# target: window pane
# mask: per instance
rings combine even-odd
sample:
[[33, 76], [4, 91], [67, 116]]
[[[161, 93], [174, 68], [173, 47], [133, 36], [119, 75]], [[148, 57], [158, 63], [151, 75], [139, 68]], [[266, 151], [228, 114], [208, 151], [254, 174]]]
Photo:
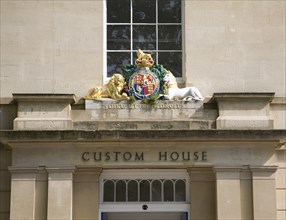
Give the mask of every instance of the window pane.
[[152, 201], [162, 201], [162, 188], [161, 181], [157, 180], [156, 180], [152, 182]]
[[107, 76], [110, 77], [111, 77], [113, 73], [118, 72], [120, 73], [122, 68], [123, 67], [129, 64], [130, 64], [131, 60], [130, 59], [130, 53], [126, 52], [108, 52], [107, 55]]
[[114, 202], [114, 185], [113, 181], [109, 180], [105, 182], [104, 185], [104, 190], [103, 201], [106, 202]]
[[130, 26], [128, 25], [108, 25], [107, 30], [107, 49], [110, 50], [126, 50], [130, 49]]
[[117, 182], [116, 185], [116, 201], [121, 202], [125, 202], [126, 200], [126, 185], [125, 181], [121, 180]]
[[154, 25], [134, 25], [133, 28], [133, 41], [134, 39], [133, 45], [133, 49], [135, 50], [139, 49], [146, 50], [155, 50], [156, 48], [156, 26]]
[[107, 22], [110, 23], [130, 23], [130, 0], [119, 0], [121, 1], [115, 0], [107, 0]]
[[128, 201], [133, 202], [138, 201], [138, 185], [137, 181], [133, 180], [132, 180], [128, 182]]
[[182, 34], [181, 25], [159, 25], [158, 28], [158, 44], [159, 50], [181, 50], [182, 48]]
[[175, 201], [186, 201], [186, 186], [184, 181], [182, 180], [178, 180], [175, 185]]
[[158, 19], [159, 23], [181, 23], [181, 0], [159, 0], [158, 3]]
[[175, 77], [182, 77], [182, 53], [180, 52], [159, 52], [158, 59], [158, 63], [162, 65], [168, 70], [169, 70], [173, 73]]
[[136, 23], [155, 23], [156, 21], [156, 1], [154, 0], [133, 0], [133, 22]]
[[170, 180], [168, 180], [164, 182], [164, 201], [174, 201], [174, 197], [173, 182]]
[[142, 180], [140, 183], [140, 201], [150, 201], [150, 185], [149, 181], [145, 180]]

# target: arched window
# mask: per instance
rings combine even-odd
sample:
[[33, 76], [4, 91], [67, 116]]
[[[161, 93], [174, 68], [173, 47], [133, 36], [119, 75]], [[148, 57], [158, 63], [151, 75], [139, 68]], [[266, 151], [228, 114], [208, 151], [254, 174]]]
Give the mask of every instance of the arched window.
[[103, 179], [103, 202], [186, 202], [187, 199], [186, 194], [186, 179], [111, 179], [113, 180]]

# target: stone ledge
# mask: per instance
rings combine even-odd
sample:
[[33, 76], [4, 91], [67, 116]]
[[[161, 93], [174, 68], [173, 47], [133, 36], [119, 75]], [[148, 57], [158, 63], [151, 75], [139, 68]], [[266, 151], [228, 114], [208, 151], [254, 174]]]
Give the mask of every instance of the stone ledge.
[[20, 118], [16, 118], [14, 121], [14, 130], [30, 130], [34, 129], [43, 130], [54, 130], [58, 129], [59, 130], [63, 130], [72, 129], [73, 127], [73, 123], [71, 119], [61, 118], [23, 118], [25, 119]]
[[142, 121], [137, 121], [131, 120], [133, 121], [73, 121], [73, 128], [76, 130], [186, 130], [193, 129], [191, 130], [200, 129], [215, 129], [215, 121], [209, 120], [192, 120], [186, 121], [182, 120], [162, 121], [158, 120], [146, 121], [148, 120]]
[[262, 142], [266, 141], [277, 142], [285, 138], [286, 130], [155, 130], [151, 131], [147, 130], [133, 130], [129, 131], [119, 130], [91, 131], [76, 130], [48, 131], [19, 131], [11, 130], [9, 131], [0, 131], [0, 142], [14, 142], [12, 141], [20, 142], [27, 141], [25, 142], [44, 141], [50, 142], [53, 141], [76, 141], [80, 142], [91, 141], [135, 141], [152, 141], [156, 140], [161, 141], [201, 141], [205, 142], [214, 141], [224, 142], [241, 141], [249, 141]]
[[46, 101], [53, 102], [67, 102], [70, 104], [75, 103], [76, 99], [76, 96], [73, 94], [62, 94], [44, 93], [13, 93], [13, 99], [17, 102], [24, 102], [29, 101], [36, 102], [43, 101], [48, 102]]
[[252, 98], [258, 99], [256, 98], [263, 99], [268, 99], [269, 101], [273, 100], [275, 94], [274, 92], [266, 93], [262, 92], [260, 93], [214, 93], [213, 95], [213, 99], [217, 100], [221, 99], [225, 99], [225, 100], [229, 99], [232, 100], [237, 98], [248, 99], [254, 99]]

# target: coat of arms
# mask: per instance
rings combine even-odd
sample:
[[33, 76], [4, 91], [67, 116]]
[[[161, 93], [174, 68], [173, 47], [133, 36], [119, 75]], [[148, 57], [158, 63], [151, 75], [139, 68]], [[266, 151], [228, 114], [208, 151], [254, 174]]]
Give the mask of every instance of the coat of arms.
[[158, 77], [148, 68], [141, 68], [133, 74], [129, 79], [129, 87], [131, 92], [136, 97], [134, 98], [140, 99], [147, 98], [158, 93], [160, 84]]
[[188, 100], [203, 100], [202, 96], [197, 88], [193, 87], [178, 88], [176, 79], [171, 72], [167, 70], [161, 65], [154, 65], [154, 61], [150, 53], [144, 53], [140, 48], [137, 52], [137, 58], [135, 62], [136, 65], [128, 65], [122, 68], [122, 74], [116, 73], [112, 76], [108, 83], [101, 87], [91, 88], [85, 98], [88, 99], [92, 99], [111, 98], [117, 100], [144, 100], [153, 99], [154, 97], [169, 100], [177, 100], [181, 99]]

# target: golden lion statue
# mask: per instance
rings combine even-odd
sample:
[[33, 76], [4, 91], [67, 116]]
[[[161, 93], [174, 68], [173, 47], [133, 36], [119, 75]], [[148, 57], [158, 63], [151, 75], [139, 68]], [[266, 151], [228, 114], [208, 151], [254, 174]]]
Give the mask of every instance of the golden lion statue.
[[137, 53], [137, 57], [138, 57], [135, 62], [136, 65], [140, 68], [148, 67], [152, 67], [154, 63], [154, 61], [151, 55], [152, 54], [145, 53], [140, 49], [138, 49]]
[[121, 74], [115, 73], [111, 78], [108, 83], [103, 85], [102, 87], [98, 87], [90, 89], [85, 97], [85, 99], [92, 99], [111, 98], [117, 100], [128, 100], [130, 99], [124, 91], [123, 93], [123, 91], [125, 80], [123, 76]]

